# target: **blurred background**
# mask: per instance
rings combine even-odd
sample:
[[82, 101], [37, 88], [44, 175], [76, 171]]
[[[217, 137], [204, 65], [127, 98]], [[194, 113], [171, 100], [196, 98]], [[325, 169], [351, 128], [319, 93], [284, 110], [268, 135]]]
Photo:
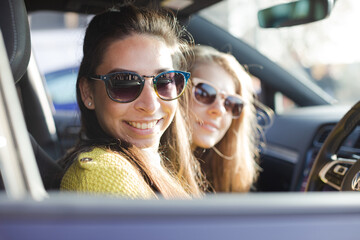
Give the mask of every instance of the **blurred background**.
[[[226, 0], [200, 12], [201, 16], [218, 25], [257, 49], [266, 56], [286, 69], [300, 79], [308, 77], [328, 93], [337, 99], [339, 103], [348, 103], [353, 104], [359, 100], [360, 92], [360, 31], [358, 31], [360, 20], [360, 4], [360, 0], [338, 0], [329, 18], [318, 22], [298, 26], [273, 29], [263, 29], [259, 27], [256, 14], [257, 10], [269, 7], [275, 4], [289, 1], [269, 0]], [[77, 71], [82, 55], [82, 43], [86, 24], [92, 16], [80, 15], [72, 13], [60, 14], [53, 12], [38, 12], [30, 15], [33, 49], [34, 55], [45, 78], [49, 89], [49, 93], [53, 100], [56, 108], [71, 109], [76, 108], [75, 99], [75, 84]], [[69, 88], [68, 94], [59, 96], [55, 90], [59, 88]], [[277, 108], [283, 111], [294, 106], [289, 99], [289, 104]], [[52, 17], [52, 21], [42, 21], [44, 15]], [[253, 81], [257, 88], [261, 87], [258, 81]], [[57, 30], [48, 30], [55, 26]], [[231, 52], [231, 48], [222, 50]], [[68, 81], [62, 81], [65, 77]], [[359, 83], [354, 85], [354, 81]]]

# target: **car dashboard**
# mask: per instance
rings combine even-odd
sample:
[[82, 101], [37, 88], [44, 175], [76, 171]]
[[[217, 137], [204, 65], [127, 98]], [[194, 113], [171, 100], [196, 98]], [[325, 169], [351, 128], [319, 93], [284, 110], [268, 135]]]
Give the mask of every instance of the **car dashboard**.
[[[349, 110], [351, 106], [345, 105], [331, 105], [327, 106], [321, 106], [297, 108], [282, 114], [274, 115], [273, 124], [266, 130], [264, 143], [261, 153], [260, 165], [262, 169], [260, 176], [258, 187], [258, 191], [304, 191], [306, 186], [308, 176], [315, 158], [326, 138], [332, 129], [345, 113]], [[339, 157], [355, 157], [359, 155], [360, 151], [360, 125], [353, 130], [353, 131], [345, 140], [338, 152]]]

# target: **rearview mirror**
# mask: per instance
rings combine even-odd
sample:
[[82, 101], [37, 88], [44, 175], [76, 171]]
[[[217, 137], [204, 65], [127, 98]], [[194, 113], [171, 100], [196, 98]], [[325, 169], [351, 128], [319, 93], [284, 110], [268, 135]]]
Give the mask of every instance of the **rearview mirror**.
[[336, 0], [298, 0], [298, 1], [282, 4], [276, 5], [272, 7], [261, 10], [258, 13], [258, 18], [259, 26], [263, 28], [277, 28], [298, 25], [304, 24], [321, 20], [329, 16], [332, 9], [334, 5]]

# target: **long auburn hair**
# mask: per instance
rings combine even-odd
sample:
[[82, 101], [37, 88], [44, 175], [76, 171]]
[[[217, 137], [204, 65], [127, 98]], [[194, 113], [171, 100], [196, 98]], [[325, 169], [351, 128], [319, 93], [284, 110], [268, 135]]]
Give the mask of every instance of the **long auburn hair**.
[[161, 138], [159, 149], [162, 159], [163, 169], [154, 169], [151, 165], [151, 160], [136, 147], [120, 139], [115, 139], [107, 134], [99, 124], [94, 111], [86, 108], [81, 98], [79, 83], [80, 79], [84, 78], [92, 84], [87, 78], [94, 74], [96, 69], [101, 63], [107, 48], [112, 42], [123, 39], [132, 34], [144, 34], [157, 37], [163, 40], [173, 52], [172, 56], [174, 67], [180, 70], [187, 70], [191, 60], [192, 52], [190, 46], [193, 42], [192, 37], [185, 29], [179, 25], [174, 15], [167, 11], [159, 9], [155, 10], [144, 8], [138, 8], [128, 3], [127, 5], [115, 8], [95, 16], [89, 24], [85, 35], [83, 49], [83, 58], [79, 70], [76, 86], [77, 100], [81, 114], [81, 129], [78, 142], [61, 161], [65, 168], [68, 168], [81, 152], [89, 151], [95, 147], [102, 147], [117, 152], [127, 159], [138, 169], [140, 174], [156, 189], [166, 198], [188, 198], [192, 196], [198, 197], [202, 195], [201, 185], [203, 180], [198, 162], [191, 152], [190, 143], [190, 136], [184, 117], [184, 108], [179, 104], [172, 122]]
[[[258, 155], [259, 127], [257, 123], [255, 106], [254, 105], [254, 92], [251, 77], [240, 64], [232, 54], [221, 52], [209, 46], [202, 46], [198, 45], [194, 47], [195, 61], [191, 69], [191, 73], [200, 64], [203, 66], [210, 63], [214, 63], [218, 65], [231, 75], [236, 88], [235, 92], [240, 95], [246, 101], [239, 119], [233, 119], [228, 130], [224, 136], [213, 148], [207, 149], [199, 148], [195, 149], [195, 154], [200, 160], [203, 169], [211, 185], [213, 191], [218, 192], [248, 192], [250, 188], [257, 178], [259, 168], [257, 164]], [[196, 114], [191, 112], [188, 114]]]

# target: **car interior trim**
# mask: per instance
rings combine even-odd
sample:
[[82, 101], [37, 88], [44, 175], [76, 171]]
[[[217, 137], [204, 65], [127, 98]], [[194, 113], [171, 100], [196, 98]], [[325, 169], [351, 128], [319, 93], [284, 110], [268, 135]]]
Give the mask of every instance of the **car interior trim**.
[[38, 71], [34, 71], [34, 69], [37, 69], [36, 64], [33, 53], [32, 53], [30, 57], [29, 64], [29, 68], [28, 72], [29, 76], [29, 80], [32, 86], [34, 86], [34, 90], [39, 97], [38, 98], [45, 117], [46, 126], [50, 135], [51, 135], [53, 139], [56, 139], [56, 129], [55, 122], [53, 118], [53, 113], [48, 101], [46, 91], [43, 84], [39, 84], [42, 83], [42, 78]]
[[286, 148], [276, 145], [268, 143], [267, 142], [263, 149], [262, 153], [266, 155], [281, 159], [288, 162], [295, 164], [297, 163], [299, 156], [299, 154], [295, 151], [290, 150]]
[[9, 113], [10, 109], [6, 108], [8, 102], [13, 100], [18, 101], [17, 97], [13, 94], [9, 96], [9, 90], [4, 91], [7, 83], [10, 89], [13, 84], [13, 79], [9, 63], [7, 61], [7, 56], [4, 42], [1, 33], [0, 35], [0, 136], [5, 140], [4, 146], [0, 148], [0, 167], [1, 176], [3, 180], [6, 190], [8, 194], [9, 198], [18, 199], [25, 197], [26, 193], [26, 185], [24, 180], [22, 176], [22, 170], [19, 161], [17, 161], [17, 156], [16, 149], [14, 145], [14, 141], [13, 130], [9, 124], [13, 122], [9, 119]]

